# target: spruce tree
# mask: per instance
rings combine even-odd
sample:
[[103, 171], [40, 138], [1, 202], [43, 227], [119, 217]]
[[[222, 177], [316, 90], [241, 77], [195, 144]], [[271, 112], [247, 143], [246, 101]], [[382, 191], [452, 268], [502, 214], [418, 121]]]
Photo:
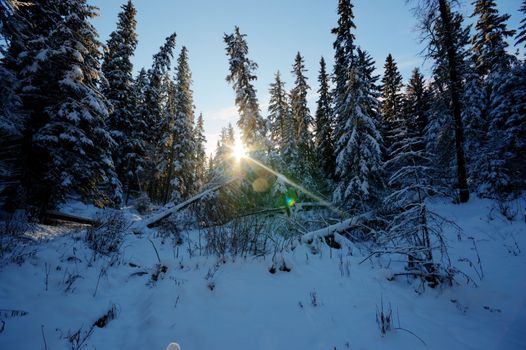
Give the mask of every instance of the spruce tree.
[[295, 78], [295, 84], [290, 94], [291, 106], [291, 117], [294, 128], [294, 132], [297, 143], [297, 159], [295, 159], [296, 167], [299, 172], [296, 176], [306, 176], [310, 173], [311, 167], [313, 144], [313, 138], [311, 133], [311, 129], [313, 122], [307, 103], [307, 93], [310, 88], [307, 82], [307, 77], [303, 74], [307, 71], [304, 65], [304, 59], [298, 51], [293, 68], [292, 73]]
[[[425, 2], [426, 6], [422, 14], [422, 28], [430, 40], [428, 48], [430, 57], [435, 61], [434, 69], [435, 75], [441, 78], [435, 80], [437, 87], [434, 89], [437, 97], [446, 97], [447, 100], [435, 99], [435, 109], [438, 114], [438, 118], [434, 118], [430, 130], [435, 131], [440, 128], [447, 137], [451, 136], [454, 143], [445, 145], [449, 148], [436, 147], [440, 150], [455, 154], [456, 182], [455, 186], [458, 190], [458, 199], [461, 204], [469, 200], [469, 190], [467, 180], [467, 173], [464, 149], [464, 129], [462, 121], [462, 109], [461, 98], [463, 89], [462, 82], [462, 71], [465, 66], [463, 54], [465, 32], [462, 27], [462, 15], [452, 12], [449, 0], [431, 0]], [[444, 114], [443, 110], [450, 111], [451, 118]], [[436, 132], [433, 138], [437, 137]]]
[[152, 67], [147, 71], [147, 83], [143, 89], [141, 109], [140, 117], [147, 126], [145, 137], [145, 170], [143, 173], [143, 181], [150, 196], [160, 200], [159, 195], [162, 187], [161, 182], [158, 181], [159, 177], [158, 168], [159, 157], [164, 153], [165, 141], [163, 137], [166, 133], [170, 122], [162, 116], [166, 116], [163, 112], [163, 98], [167, 96], [166, 88], [168, 84], [162, 84], [171, 66], [176, 39], [175, 33], [166, 38], [165, 43], [160, 49], [158, 53], [154, 55]]
[[113, 158], [119, 178], [124, 185], [127, 198], [136, 177], [135, 168], [130, 168], [134, 164], [129, 159], [135, 157], [136, 140], [133, 140], [135, 129], [142, 126], [137, 125], [136, 104], [132, 73], [133, 67], [131, 60], [138, 42], [136, 31], [136, 9], [130, 0], [126, 4], [122, 5], [116, 30], [110, 34], [110, 38], [107, 43], [107, 49], [102, 66], [102, 70], [108, 83], [103, 90], [105, 96], [113, 106], [113, 110], [109, 117], [107, 124], [117, 145], [113, 153]]
[[354, 6], [350, 0], [339, 0], [337, 12], [339, 17], [338, 20], [338, 26], [332, 29], [332, 33], [337, 36], [333, 46], [335, 51], [334, 64], [334, 70], [333, 77], [335, 84], [334, 96], [336, 109], [339, 109], [339, 105], [346, 102], [341, 98], [345, 93], [345, 88], [349, 71], [353, 63], [355, 46], [354, 44], [355, 36], [352, 31], [356, 29], [354, 22], [353, 8]]
[[523, 16], [523, 17], [520, 23], [521, 23], [516, 35], [516, 41], [515, 46], [517, 46], [521, 44], [524, 44], [526, 49], [526, 0], [523, 0], [520, 10], [522, 12]]
[[317, 107], [315, 117], [315, 154], [325, 179], [333, 179], [335, 167], [334, 146], [334, 129], [333, 115], [331, 107], [331, 99], [329, 89], [329, 77], [326, 71], [326, 64], [323, 56], [320, 61], [320, 70], [318, 78], [319, 85]]
[[391, 54], [388, 54], [384, 67], [384, 75], [381, 82], [382, 102], [381, 110], [382, 114], [382, 126], [384, 145], [384, 149], [388, 154], [396, 133], [394, 132], [398, 125], [402, 116], [402, 97], [401, 93], [402, 85], [402, 77], [394, 60]]
[[[193, 130], [194, 128], [194, 116], [193, 93], [191, 89], [192, 79], [190, 68], [188, 62], [188, 50], [183, 46], [177, 61], [177, 71], [175, 84], [175, 116], [172, 133], [173, 141], [172, 152], [172, 164], [168, 179], [177, 183], [172, 189], [172, 197], [177, 198], [185, 198], [194, 192], [195, 174], [194, 175], [195, 163], [195, 146]], [[175, 181], [173, 177], [177, 178]]]
[[374, 64], [368, 54], [361, 50], [357, 50], [357, 56], [349, 74], [346, 88], [347, 96], [342, 100], [346, 102], [337, 113], [339, 117], [336, 126], [336, 133], [341, 136], [336, 142], [336, 167], [337, 185], [333, 195], [334, 200], [353, 212], [359, 212], [363, 213], [377, 206], [380, 200], [383, 187], [381, 150], [382, 140], [379, 130], [379, 115], [378, 89], [375, 83], [378, 77], [373, 76]]
[[289, 111], [289, 107], [287, 99], [287, 93], [285, 89], [285, 84], [281, 79], [281, 75], [279, 71], [275, 75], [275, 79], [273, 83], [271, 83], [269, 91], [270, 97], [268, 111], [268, 119], [270, 127], [270, 140], [272, 143], [273, 149], [279, 150], [283, 150], [284, 144], [286, 137], [286, 127], [290, 117]]
[[414, 128], [418, 131], [417, 136], [421, 138], [421, 144], [419, 148], [425, 148], [425, 141], [424, 139], [429, 119], [429, 112], [431, 101], [429, 92], [425, 85], [425, 80], [418, 68], [415, 68], [412, 73], [410, 78], [406, 86], [405, 93], [403, 97], [404, 113], [405, 116], [414, 122]]
[[241, 131], [241, 137], [243, 144], [247, 147], [250, 152], [267, 150], [266, 133], [266, 123], [260, 114], [259, 105], [256, 95], [256, 90], [252, 82], [257, 79], [254, 72], [257, 68], [257, 64], [248, 58], [248, 46], [246, 40], [246, 34], [241, 34], [239, 29], [236, 25], [234, 33], [228, 35], [224, 34], [224, 41], [226, 44], [226, 51], [229, 58], [229, 73], [226, 78], [227, 82], [231, 83], [236, 94], [235, 102], [238, 108], [240, 118], [237, 124]]
[[[353, 32], [356, 28], [354, 21], [353, 6], [351, 0], [339, 0], [337, 9], [338, 17], [338, 26], [331, 31], [336, 37], [333, 46], [335, 52], [334, 59], [334, 66], [333, 75], [334, 89], [332, 93], [333, 103], [333, 119], [337, 123], [342, 125], [345, 121], [345, 117], [341, 121], [338, 112], [345, 108], [347, 92], [346, 89], [349, 73], [354, 63], [355, 53], [355, 36]], [[335, 135], [335, 140], [338, 140], [341, 136], [337, 131]]]
[[478, 17], [475, 27], [476, 31], [472, 39], [473, 51], [473, 59], [477, 72], [484, 77], [493, 71], [503, 69], [498, 67], [508, 68], [510, 64], [510, 57], [505, 50], [508, 46], [507, 42], [507, 38], [512, 37], [515, 32], [507, 29], [506, 23], [509, 19], [511, 15], [499, 15], [496, 4], [494, 0], [476, 0], [474, 3], [474, 11], [471, 17]]
[[40, 67], [49, 79], [32, 83], [36, 94], [45, 94], [45, 104], [42, 109], [46, 120], [38, 130], [34, 130], [33, 139], [35, 149], [42, 158], [37, 158], [42, 164], [42, 173], [34, 174], [42, 179], [42, 191], [39, 195], [43, 204], [54, 204], [64, 199], [67, 194], [80, 193], [84, 199], [90, 200], [100, 205], [117, 204], [121, 201], [120, 184], [115, 174], [111, 153], [114, 143], [104, 123], [108, 116], [108, 103], [98, 89], [98, 79], [101, 75], [99, 62], [101, 44], [98, 40], [98, 34], [89, 21], [96, 16], [95, 9], [83, 0], [58, 0], [47, 3], [48, 10], [57, 15], [54, 28], [44, 40], [47, 54]]
[[202, 190], [207, 180], [207, 159], [205, 147], [206, 145], [206, 139], [204, 129], [204, 122], [202, 113], [200, 113], [198, 117], [196, 125], [194, 131], [195, 153], [195, 157], [196, 161], [195, 164], [196, 190]]

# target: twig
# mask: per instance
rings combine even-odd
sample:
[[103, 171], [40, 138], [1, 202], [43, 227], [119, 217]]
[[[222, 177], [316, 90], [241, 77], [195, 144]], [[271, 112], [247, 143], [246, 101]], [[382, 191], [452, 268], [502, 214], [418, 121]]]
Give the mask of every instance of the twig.
[[419, 340], [426, 346], [427, 346], [427, 345], [423, 339], [418, 336], [413, 332], [407, 329], [399, 327], [395, 328], [397, 330], [402, 330], [407, 332], [414, 336]]
[[161, 263], [161, 260], [157, 250], [153, 241], [149, 238], [147, 238], [148, 240], [152, 245], [154, 249], [159, 263]]
[[45, 349], [46, 350], [47, 350], [47, 344], [44, 332], [44, 325], [41, 325], [41, 333], [43, 338]]

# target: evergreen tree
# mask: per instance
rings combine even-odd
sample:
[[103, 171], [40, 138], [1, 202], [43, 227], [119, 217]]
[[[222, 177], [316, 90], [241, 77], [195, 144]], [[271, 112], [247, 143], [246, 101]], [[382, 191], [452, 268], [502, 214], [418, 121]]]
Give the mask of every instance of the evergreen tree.
[[270, 97], [268, 111], [268, 119], [270, 127], [270, 139], [274, 149], [282, 151], [284, 147], [284, 143], [286, 138], [286, 128], [290, 118], [288, 101], [287, 100], [287, 94], [285, 88], [285, 84], [281, 79], [279, 70], [275, 75], [275, 80], [272, 84], [271, 82], [269, 91]]
[[117, 25], [117, 30], [111, 33], [107, 45], [107, 49], [102, 66], [102, 70], [108, 83], [102, 92], [113, 106], [113, 111], [110, 115], [107, 124], [117, 145], [113, 154], [113, 158], [119, 178], [124, 185], [127, 197], [131, 186], [136, 182], [135, 165], [131, 158], [135, 158], [137, 141], [133, 139], [134, 129], [142, 126], [137, 121], [135, 95], [132, 75], [133, 67], [131, 60], [138, 42], [135, 30], [136, 26], [136, 10], [130, 0], [120, 8], [122, 8]]
[[[346, 117], [338, 114], [341, 111], [345, 109], [347, 92], [346, 90], [349, 73], [354, 63], [355, 55], [355, 36], [353, 32], [356, 28], [354, 21], [353, 7], [352, 0], [339, 0], [337, 9], [338, 17], [338, 26], [331, 31], [336, 37], [333, 46], [335, 52], [334, 59], [334, 66], [333, 75], [334, 89], [332, 92], [333, 112], [334, 114], [333, 119], [336, 124], [343, 125]], [[339, 134], [339, 130], [335, 129], [334, 139], [339, 140], [343, 135]]]
[[326, 64], [323, 56], [320, 61], [320, 70], [318, 79], [319, 85], [317, 107], [315, 118], [315, 154], [325, 179], [333, 179], [335, 167], [333, 126], [331, 103], [331, 99], [329, 91], [329, 77], [326, 71]]
[[162, 200], [159, 196], [162, 186], [159, 180], [160, 176], [158, 164], [166, 146], [166, 139], [162, 137], [165, 135], [170, 124], [169, 120], [172, 117], [162, 118], [167, 115], [163, 113], [163, 100], [167, 95], [166, 90], [167, 84], [163, 84], [170, 67], [176, 40], [176, 34], [174, 33], [166, 38], [165, 44], [161, 47], [159, 52], [154, 55], [152, 67], [147, 71], [147, 85], [143, 88], [141, 115], [143, 122], [148, 126], [145, 135], [145, 171], [143, 172], [144, 182], [151, 197]]
[[420, 137], [421, 143], [419, 149], [425, 148], [425, 142], [424, 138], [428, 124], [429, 116], [429, 112], [431, 101], [429, 92], [425, 85], [424, 77], [420, 72], [418, 68], [415, 68], [407, 84], [404, 97], [403, 98], [404, 112], [405, 116], [414, 122], [413, 128], [417, 129], [417, 136]]
[[517, 31], [515, 47], [521, 44], [524, 44], [526, 49], [526, 0], [523, 0], [520, 10], [523, 14], [523, 17], [520, 23], [522, 23], [521, 24], [518, 31]]
[[511, 15], [499, 15], [496, 4], [494, 0], [476, 0], [474, 3], [474, 11], [472, 17], [479, 17], [475, 26], [476, 32], [472, 39], [473, 49], [473, 59], [477, 72], [483, 77], [496, 70], [500, 70], [503, 67], [509, 68], [510, 62], [510, 56], [506, 53], [507, 43], [507, 38], [512, 37], [516, 31], [507, 30], [506, 23]]
[[526, 188], [526, 110], [526, 65], [516, 62], [508, 72], [504, 72], [500, 78], [495, 79], [495, 87], [492, 91], [491, 100], [491, 108], [489, 118], [490, 122], [488, 135], [489, 141], [485, 151], [485, 155], [488, 162], [488, 171], [483, 181], [492, 186], [486, 191], [491, 195], [503, 196], [513, 192], [518, 192]]
[[[437, 133], [438, 129], [444, 135], [443, 140], [448, 141], [452, 139], [454, 142], [436, 146], [436, 150], [443, 151], [445, 155], [455, 154], [456, 184], [459, 202], [463, 203], [469, 201], [469, 190], [467, 182], [467, 174], [464, 147], [464, 129], [462, 121], [462, 107], [461, 100], [463, 88], [462, 83], [462, 73], [464, 66], [464, 51], [466, 32], [462, 27], [463, 18], [460, 14], [452, 12], [449, 0], [431, 0], [425, 2], [427, 6], [422, 13], [422, 27], [430, 39], [429, 46], [429, 56], [435, 60], [434, 70], [435, 78], [435, 90], [434, 109], [436, 113], [429, 128], [432, 139], [438, 137]], [[445, 169], [449, 168], [449, 164], [442, 163], [440, 168]]]
[[384, 70], [384, 75], [381, 82], [382, 102], [381, 110], [383, 119], [382, 128], [385, 151], [389, 152], [391, 144], [394, 140], [395, 132], [402, 116], [402, 97], [401, 93], [402, 83], [402, 77], [394, 60], [391, 54], [389, 54], [386, 59]]
[[195, 164], [196, 190], [201, 190], [206, 183], [207, 179], [207, 160], [205, 148], [206, 143], [206, 139], [204, 131], [204, 122], [202, 112], [198, 117], [195, 129], [194, 128], [195, 151], [195, 157], [196, 161]]
[[42, 123], [31, 121], [33, 155], [32, 162], [37, 162], [39, 166], [29, 168], [31, 179], [40, 179], [38, 189], [34, 187], [30, 188], [32, 197], [45, 206], [59, 202], [69, 193], [80, 193], [84, 198], [101, 205], [120, 203], [120, 184], [115, 174], [111, 154], [114, 143], [104, 123], [108, 116], [108, 102], [97, 89], [101, 74], [99, 61], [101, 44], [98, 40], [98, 34], [89, 21], [96, 16], [95, 8], [86, 4], [84, 0], [59, 0], [46, 2], [46, 9], [51, 16], [55, 16], [53, 28], [42, 41], [41, 62], [37, 69], [46, 79], [32, 81], [33, 96], [42, 104], [33, 112], [41, 114], [37, 118], [46, 118]]
[[336, 112], [339, 117], [335, 132], [340, 136], [336, 143], [336, 174], [338, 181], [333, 197], [335, 201], [340, 203], [346, 208], [355, 212], [364, 212], [376, 207], [379, 202], [383, 186], [381, 153], [382, 141], [381, 135], [378, 129], [378, 116], [379, 112], [378, 89], [375, 83], [378, 77], [373, 76], [374, 64], [369, 56], [363, 50], [358, 50], [355, 62], [349, 73], [349, 77], [346, 88], [347, 94], [344, 99], [347, 103], [342, 105], [340, 110]]
[[21, 100], [17, 91], [18, 81], [15, 68], [17, 59], [12, 48], [18, 43], [22, 44], [22, 31], [27, 27], [24, 19], [17, 15], [18, 3], [14, 1], [5, 1], [0, 4], [0, 119], [0, 209], [11, 211], [16, 208], [16, 196], [20, 183], [20, 177], [22, 170], [20, 162], [21, 142], [24, 130], [24, 125], [27, 115], [22, 111]]
[[345, 104], [343, 97], [346, 93], [345, 89], [347, 82], [348, 73], [352, 66], [355, 54], [354, 52], [355, 48], [354, 42], [355, 36], [352, 31], [356, 29], [354, 22], [353, 8], [354, 6], [351, 2], [351, 0], [339, 0], [337, 14], [338, 12], [338, 26], [332, 29], [332, 33], [337, 36], [333, 46], [335, 53], [334, 62], [335, 60], [333, 77], [335, 84], [334, 95], [335, 113], [341, 108], [340, 104]]
[[[447, 267], [442, 271], [438, 271], [441, 267], [434, 259], [434, 237], [440, 248], [436, 251], [443, 254], [446, 248], [439, 229], [432, 223], [435, 216], [428, 208], [426, 204], [426, 198], [436, 190], [430, 186], [431, 180], [428, 166], [432, 160], [432, 156], [422, 147], [423, 139], [421, 132], [413, 126], [418, 125], [418, 113], [408, 116], [399, 122], [396, 132], [398, 136], [392, 145], [391, 152], [385, 165], [387, 171], [391, 174], [388, 181], [390, 192], [384, 199], [384, 207], [390, 214], [388, 218], [388, 225], [385, 231], [386, 236], [385, 240], [393, 245], [393, 249], [407, 256], [408, 262], [406, 270], [413, 272], [427, 281], [433, 287], [440, 283], [440, 272], [448, 274]], [[414, 71], [414, 75], [416, 86], [420, 86], [418, 71]]]
[[295, 77], [295, 84], [290, 94], [291, 106], [291, 116], [294, 127], [294, 134], [297, 141], [297, 159], [295, 159], [296, 167], [300, 173], [295, 175], [307, 175], [311, 170], [310, 165], [312, 159], [313, 139], [311, 132], [313, 121], [307, 103], [307, 93], [310, 88], [307, 83], [307, 79], [304, 74], [306, 70], [304, 66], [304, 60], [298, 51], [295, 60], [292, 73]]
[[224, 35], [224, 40], [226, 44], [226, 51], [229, 58], [229, 67], [230, 73], [225, 79], [232, 84], [236, 95], [235, 101], [239, 111], [240, 118], [237, 124], [241, 131], [242, 142], [251, 152], [256, 151], [266, 150], [266, 124], [260, 113], [259, 106], [256, 95], [256, 90], [252, 82], [257, 79], [254, 72], [257, 68], [257, 64], [248, 58], [248, 46], [245, 38], [247, 34], [241, 34], [239, 29], [236, 25], [234, 34]]
[[175, 92], [175, 116], [172, 134], [173, 139], [171, 160], [172, 164], [170, 169], [168, 178], [172, 182], [172, 197], [177, 198], [185, 198], [194, 192], [195, 174], [195, 146], [193, 130], [194, 128], [194, 118], [193, 91], [191, 90], [192, 78], [190, 68], [188, 62], [188, 52], [185, 46], [183, 47], [177, 62], [177, 70]]

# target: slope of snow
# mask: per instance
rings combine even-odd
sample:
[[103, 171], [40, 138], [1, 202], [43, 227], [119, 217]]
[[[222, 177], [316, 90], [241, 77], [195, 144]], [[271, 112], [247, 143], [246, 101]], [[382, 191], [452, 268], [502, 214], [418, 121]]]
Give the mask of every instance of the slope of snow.
[[[430, 206], [445, 217], [455, 221], [462, 229], [460, 241], [455, 230], [447, 231], [452, 263], [471, 276], [476, 284], [446, 286], [417, 293], [419, 282], [405, 278], [389, 281], [395, 261], [374, 257], [360, 264], [368, 254], [355, 244], [337, 251], [325, 246], [316, 254], [305, 244], [283, 255], [292, 271], [271, 273], [272, 256], [229, 259], [224, 263], [211, 256], [199, 255], [199, 247], [195, 246], [190, 259], [187, 242], [177, 247], [161, 241], [151, 229], [140, 235], [127, 234], [119, 260], [111, 266], [109, 259], [100, 257], [93, 261], [92, 254], [83, 240], [84, 231], [41, 229], [47, 233], [36, 238], [28, 248], [35, 252], [20, 265], [4, 263], [0, 268], [0, 319], [4, 324], [0, 337], [0, 349], [44, 349], [44, 339], [49, 350], [73, 348], [67, 338], [80, 329], [80, 339], [93, 328], [81, 347], [88, 349], [165, 349], [172, 342], [180, 343], [182, 349], [511, 349], [526, 349], [526, 228], [523, 209], [511, 223], [495, 211], [493, 203], [485, 200], [474, 200], [462, 207], [438, 201]], [[382, 304], [393, 309], [394, 326], [405, 329], [392, 330], [382, 337], [376, 323], [376, 311]], [[102, 328], [90, 327], [113, 307], [117, 316]], [[158, 272], [156, 252], [147, 238], [151, 238], [166, 269], [155, 282], [152, 277]], [[197, 246], [199, 231], [189, 231], [188, 235]], [[7, 310], [24, 310], [28, 315], [11, 315]], [[482, 272], [477, 261], [476, 246], [481, 259]], [[70, 212], [82, 213], [79, 208]]]

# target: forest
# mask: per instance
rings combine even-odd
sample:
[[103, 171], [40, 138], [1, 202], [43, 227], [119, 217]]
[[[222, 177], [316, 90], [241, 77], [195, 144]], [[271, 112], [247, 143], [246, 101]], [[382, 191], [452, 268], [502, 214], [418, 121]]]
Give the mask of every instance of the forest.
[[[66, 348], [77, 349], [157, 348], [162, 349], [258, 348], [317, 349], [399, 349], [405, 348], [524, 349], [526, 270], [526, 79], [526, 1], [516, 1], [521, 26], [513, 28], [495, 0], [411, 0], [405, 6], [416, 18], [429, 73], [416, 66], [405, 82], [396, 59], [390, 53], [381, 64], [375, 61], [357, 34], [355, 0], [326, 1], [339, 18], [331, 30], [333, 57], [320, 57], [317, 82], [307, 80], [304, 56], [299, 51], [289, 67], [293, 78], [289, 90], [279, 69], [268, 89], [270, 100], [260, 101], [255, 84], [259, 67], [249, 53], [251, 35], [232, 23], [232, 31], [223, 35], [226, 82], [230, 85], [239, 120], [223, 127], [213, 154], [206, 154], [206, 115], [196, 112], [190, 54], [175, 32], [168, 35], [148, 67], [136, 68], [133, 63], [139, 41], [137, 30], [138, 12], [132, 0], [124, 1], [108, 40], [103, 44], [93, 21], [100, 11], [86, 0], [0, 0], [0, 349]], [[309, 108], [309, 97], [316, 97], [315, 110]], [[448, 338], [440, 332], [450, 326]]]

